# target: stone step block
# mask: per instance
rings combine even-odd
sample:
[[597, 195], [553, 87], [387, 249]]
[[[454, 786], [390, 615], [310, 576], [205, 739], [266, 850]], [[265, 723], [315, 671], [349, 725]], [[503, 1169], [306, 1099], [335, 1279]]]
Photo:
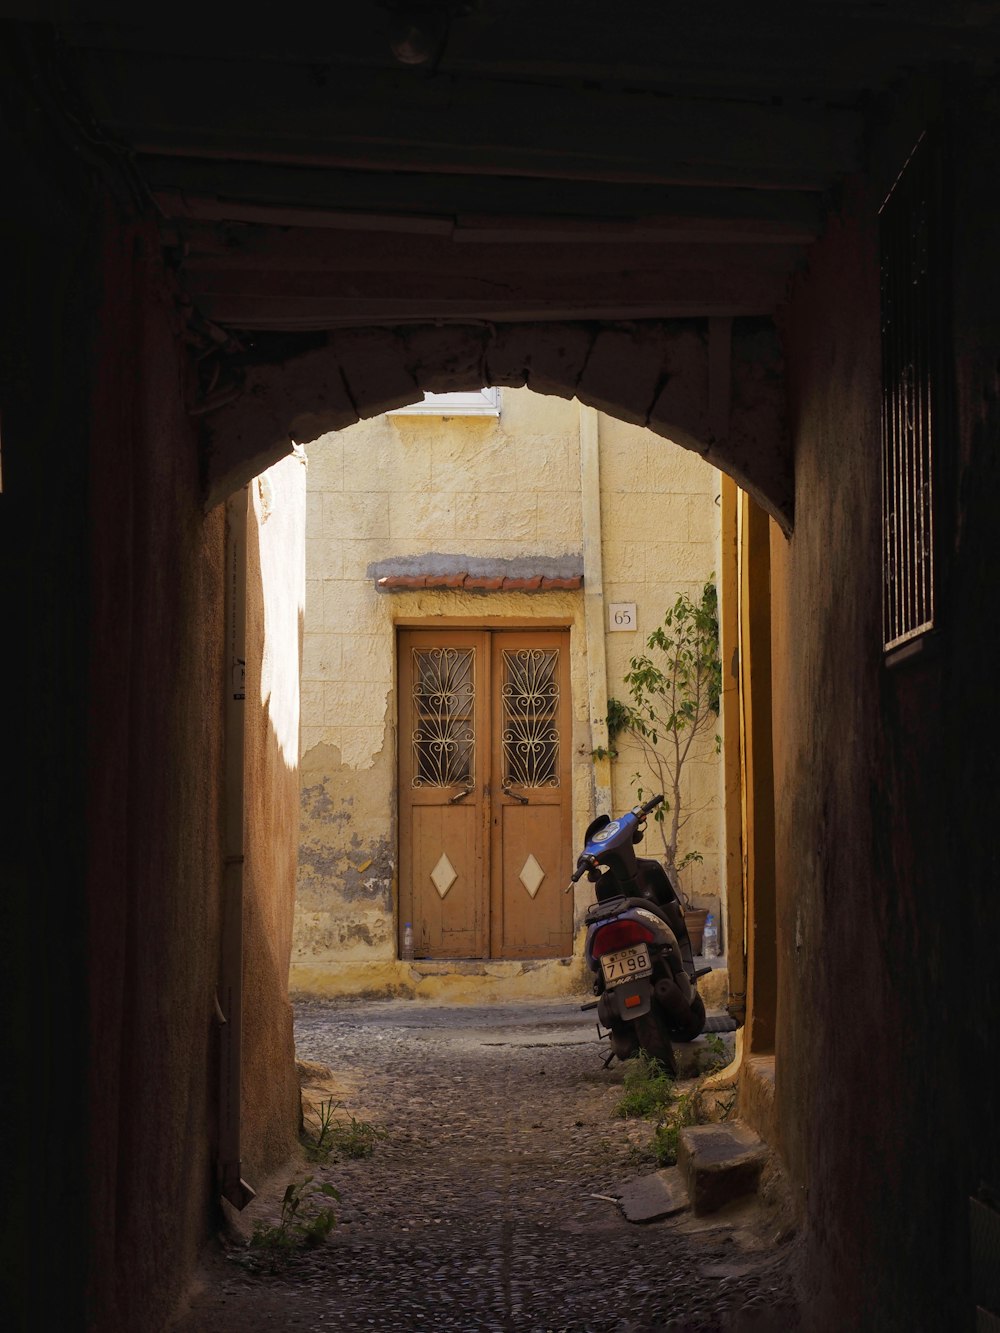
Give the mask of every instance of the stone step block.
[[679, 1136], [678, 1165], [685, 1179], [693, 1213], [701, 1215], [715, 1211], [736, 1199], [756, 1192], [761, 1172], [768, 1158], [768, 1149], [758, 1135], [738, 1121], [724, 1124], [695, 1125], [682, 1129]]

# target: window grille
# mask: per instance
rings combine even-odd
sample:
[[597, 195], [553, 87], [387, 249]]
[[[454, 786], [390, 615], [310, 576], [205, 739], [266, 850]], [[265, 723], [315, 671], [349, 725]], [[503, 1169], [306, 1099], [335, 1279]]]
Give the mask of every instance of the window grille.
[[879, 212], [881, 300], [883, 516], [883, 639], [887, 653], [932, 630], [935, 622], [934, 460], [936, 424], [940, 417], [936, 348], [940, 321], [938, 306], [938, 213], [937, 174], [931, 144], [925, 134], [918, 142]]

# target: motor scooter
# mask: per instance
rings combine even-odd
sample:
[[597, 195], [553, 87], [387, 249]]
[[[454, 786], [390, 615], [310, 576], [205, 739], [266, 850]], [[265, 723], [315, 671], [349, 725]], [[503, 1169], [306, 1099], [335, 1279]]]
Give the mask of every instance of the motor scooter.
[[593, 990], [598, 999], [582, 1008], [596, 1008], [599, 1023], [609, 1031], [613, 1055], [624, 1061], [643, 1051], [658, 1060], [671, 1075], [677, 1072], [672, 1041], [693, 1041], [706, 1027], [705, 1005], [697, 990], [697, 979], [713, 969], [696, 967], [680, 901], [661, 863], [636, 856], [634, 847], [643, 837], [647, 817], [664, 799], [662, 793], [615, 820], [605, 814], [596, 818], [586, 830], [585, 843], [567, 891], [585, 874], [595, 885], [596, 902], [586, 912], [585, 960], [594, 975]]

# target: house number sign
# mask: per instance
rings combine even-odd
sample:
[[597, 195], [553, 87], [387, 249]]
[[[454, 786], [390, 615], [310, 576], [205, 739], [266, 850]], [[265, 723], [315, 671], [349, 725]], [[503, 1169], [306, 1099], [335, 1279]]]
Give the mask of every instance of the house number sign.
[[608, 607], [608, 628], [609, 632], [635, 631], [637, 627], [636, 603], [610, 603]]

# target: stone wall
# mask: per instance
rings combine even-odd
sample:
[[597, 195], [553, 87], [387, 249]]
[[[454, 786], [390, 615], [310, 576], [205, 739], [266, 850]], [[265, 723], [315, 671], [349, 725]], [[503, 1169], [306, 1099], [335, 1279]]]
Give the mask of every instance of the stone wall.
[[92, 611], [88, 680], [87, 923], [88, 1109], [72, 1154], [85, 1162], [91, 1197], [77, 1216], [91, 1248], [90, 1326], [135, 1331], [164, 1324], [215, 1218], [212, 1195], [217, 1083], [214, 1008], [220, 926], [224, 524], [222, 510], [203, 515], [196, 429], [185, 411], [185, 363], [169, 278], [159, 266], [156, 234], [137, 228], [113, 230], [103, 264], [104, 302], [97, 346], [98, 377], [90, 412], [89, 589]]
[[777, 1089], [780, 1141], [806, 1222], [804, 1281], [812, 1328], [862, 1330], [972, 1328], [968, 1200], [982, 1182], [1000, 1182], [1000, 1122], [996, 1098], [984, 1092], [995, 1063], [998, 972], [993, 955], [1000, 926], [995, 833], [999, 815], [995, 757], [1000, 725], [996, 692], [987, 683], [997, 644], [997, 463], [1000, 276], [988, 234], [997, 210], [997, 102], [967, 94], [954, 98], [952, 202], [956, 229], [943, 261], [952, 310], [941, 309], [954, 396], [941, 402], [936, 503], [942, 581], [937, 634], [912, 660], [886, 666], [881, 649], [879, 290], [876, 209], [934, 107], [900, 107], [876, 144], [878, 170], [831, 223], [793, 294], [787, 325], [791, 426], [796, 458], [796, 528], [791, 543], [775, 542], [773, 589], [778, 618], [775, 684], [779, 979]]

